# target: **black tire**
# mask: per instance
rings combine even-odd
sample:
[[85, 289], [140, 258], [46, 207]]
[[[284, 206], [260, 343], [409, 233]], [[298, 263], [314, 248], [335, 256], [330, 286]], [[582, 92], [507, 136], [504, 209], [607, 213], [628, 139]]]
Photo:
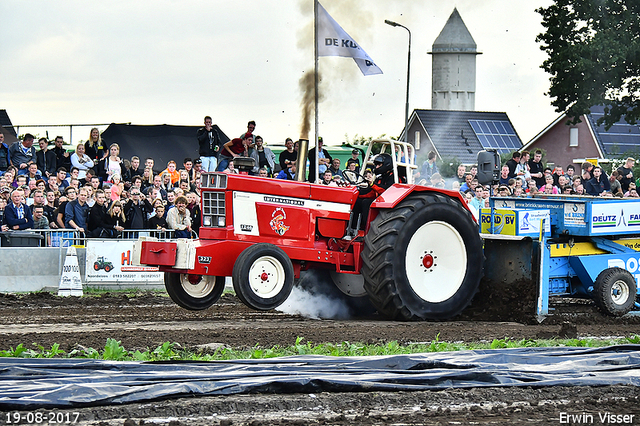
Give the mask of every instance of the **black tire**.
[[104, 268], [105, 272], [107, 272], [107, 273], [113, 268], [109, 265], [105, 265]]
[[95, 271], [99, 271], [100, 270], [100, 266], [98, 262], [95, 262], [93, 266]]
[[484, 256], [478, 228], [470, 212], [463, 208], [457, 200], [442, 194], [434, 193], [423, 193], [411, 196], [401, 202], [394, 209], [382, 210], [370, 226], [362, 254], [363, 263], [362, 272], [365, 279], [365, 288], [372, 303], [381, 314], [396, 320], [444, 320], [454, 317], [467, 307], [476, 293], [482, 276]]
[[357, 297], [353, 297], [345, 296], [347, 297], [346, 301], [351, 311], [353, 317], [357, 318], [361, 318], [370, 317], [377, 313], [377, 309], [372, 303], [368, 296]]
[[281, 305], [290, 295], [294, 282], [294, 272], [292, 262], [284, 251], [275, 245], [264, 243], [259, 243], [250, 246], [243, 251], [235, 262], [232, 274], [233, 287], [239, 299], [246, 305], [257, 310], [271, 310]]
[[191, 283], [189, 274], [184, 274], [165, 272], [165, 287], [169, 295], [174, 302], [183, 308], [190, 310], [203, 310], [209, 308], [218, 301], [224, 290], [225, 284], [225, 277], [203, 276], [190, 276], [194, 282]]
[[594, 284], [593, 298], [596, 305], [601, 311], [609, 315], [618, 317], [626, 314], [633, 308], [636, 298], [637, 289], [636, 282], [632, 274], [626, 270], [618, 267], [606, 269], [599, 274]]

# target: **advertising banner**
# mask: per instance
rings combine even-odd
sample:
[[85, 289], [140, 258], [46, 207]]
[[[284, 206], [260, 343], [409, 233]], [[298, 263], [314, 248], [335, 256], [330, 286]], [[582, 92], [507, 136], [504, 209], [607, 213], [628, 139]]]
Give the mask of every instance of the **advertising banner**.
[[586, 227], [585, 214], [585, 203], [567, 203], [563, 205], [564, 220], [564, 224], [568, 226], [575, 226]]
[[138, 282], [163, 281], [163, 273], [159, 271], [157, 267], [137, 266], [132, 266], [132, 256], [134, 240], [115, 240], [111, 241], [99, 240], [88, 240], [86, 244], [86, 282]]
[[492, 220], [491, 209], [483, 208], [480, 212], [480, 227], [481, 233], [486, 233], [517, 236], [529, 236], [536, 239], [540, 234], [542, 219], [545, 225], [544, 234], [549, 236], [551, 231], [549, 210], [503, 209], [494, 209], [493, 214], [493, 225]]
[[631, 201], [624, 201], [604, 203], [595, 203], [592, 205], [591, 218], [591, 233], [594, 235], [600, 234], [604, 235], [609, 234], [632, 234], [640, 232], [640, 200], [635, 200]]

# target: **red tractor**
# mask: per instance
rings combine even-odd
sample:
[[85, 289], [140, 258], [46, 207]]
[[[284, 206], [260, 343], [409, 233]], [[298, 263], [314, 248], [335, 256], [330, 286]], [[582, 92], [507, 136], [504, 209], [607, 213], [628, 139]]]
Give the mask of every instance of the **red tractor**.
[[[165, 273], [165, 286], [172, 299], [180, 306], [192, 310], [206, 309], [216, 302], [224, 290], [225, 277], [231, 276], [236, 294], [247, 306], [259, 310], [271, 310], [285, 302], [302, 270], [321, 269], [329, 271], [335, 285], [346, 295], [355, 298], [367, 297], [375, 308], [386, 317], [397, 320], [448, 319], [460, 313], [471, 301], [478, 288], [483, 271], [483, 251], [477, 224], [459, 192], [416, 185], [412, 182], [414, 150], [411, 145], [397, 141], [374, 140], [381, 153], [391, 153], [395, 183], [371, 203], [368, 216], [358, 219], [365, 222], [365, 231], [354, 231], [349, 224], [359, 193], [358, 186], [340, 187], [231, 174], [209, 173], [202, 174], [202, 226], [197, 240], [184, 239], [164, 241], [143, 238], [134, 245], [134, 256], [141, 264], [159, 266]], [[364, 165], [373, 164], [372, 143], [366, 152]], [[410, 161], [400, 161], [401, 154]]]

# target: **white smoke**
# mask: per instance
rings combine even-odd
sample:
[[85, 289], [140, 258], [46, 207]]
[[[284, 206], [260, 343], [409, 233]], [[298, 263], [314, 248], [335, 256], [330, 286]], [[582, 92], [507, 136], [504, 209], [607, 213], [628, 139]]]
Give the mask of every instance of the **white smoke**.
[[326, 294], [311, 292], [298, 286], [294, 286], [292, 292], [285, 302], [276, 309], [281, 312], [294, 315], [300, 315], [308, 318], [317, 319], [349, 319], [351, 316], [350, 309], [345, 300], [330, 296]]

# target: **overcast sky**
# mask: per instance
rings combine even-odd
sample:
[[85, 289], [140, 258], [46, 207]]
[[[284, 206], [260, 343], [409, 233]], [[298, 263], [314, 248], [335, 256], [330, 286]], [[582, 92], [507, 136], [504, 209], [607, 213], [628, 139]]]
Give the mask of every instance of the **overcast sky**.
[[[14, 125], [130, 122], [134, 124], [202, 125], [204, 115], [210, 115], [225, 133], [233, 138], [245, 131], [248, 119], [257, 121], [256, 133], [262, 135], [267, 143], [281, 144], [286, 137], [300, 137], [301, 97], [298, 82], [306, 71], [313, 70], [312, 15], [313, 0], [243, 1], [234, 3], [224, 0], [82, 1], [1, 0], [0, 5], [0, 109], [6, 109]], [[319, 108], [319, 130], [326, 143], [337, 144], [355, 136], [397, 136], [403, 128], [407, 69], [407, 31], [384, 24], [385, 18], [403, 24], [412, 30], [410, 110], [431, 108], [431, 46], [456, 6], [483, 55], [477, 56], [476, 111], [507, 112], [524, 144], [557, 117], [545, 93], [549, 86], [549, 77], [540, 67], [545, 56], [534, 39], [543, 29], [534, 8], [551, 4], [551, 0], [460, 0], [456, 1], [382, 0], [323, 0], [324, 9], [363, 47], [385, 74], [363, 77], [353, 60], [346, 58], [320, 58], [324, 98]], [[89, 129], [76, 128], [73, 141], [88, 138]], [[49, 128], [49, 136], [62, 133], [68, 141], [68, 130]], [[44, 133], [43, 129], [20, 129], [20, 133]]]

